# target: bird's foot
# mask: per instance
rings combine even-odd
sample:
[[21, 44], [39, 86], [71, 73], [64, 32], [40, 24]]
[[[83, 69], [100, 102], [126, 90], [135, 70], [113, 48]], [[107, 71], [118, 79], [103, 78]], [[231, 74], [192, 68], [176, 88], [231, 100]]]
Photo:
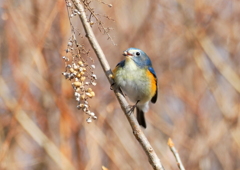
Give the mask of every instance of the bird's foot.
[[131, 105], [129, 105], [127, 109], [128, 110], [127, 113], [129, 115], [134, 112], [135, 107], [136, 108], [139, 101], [139, 100], [135, 103], [137, 104]]
[[111, 90], [116, 90], [117, 87], [115, 83], [112, 83], [110, 87]]
[[115, 83], [112, 83], [110, 87], [111, 90], [116, 90], [118, 88], [120, 89], [119, 90], [119, 91], [125, 98], [126, 95], [122, 92], [121, 88], [119, 88], [119, 85], [118, 87]]

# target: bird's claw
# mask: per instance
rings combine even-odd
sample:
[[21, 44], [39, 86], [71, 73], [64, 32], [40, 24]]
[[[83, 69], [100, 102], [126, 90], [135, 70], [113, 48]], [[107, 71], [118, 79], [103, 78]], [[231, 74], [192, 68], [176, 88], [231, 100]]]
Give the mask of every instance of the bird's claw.
[[111, 90], [115, 90], [116, 86], [115, 87], [115, 83], [112, 83], [110, 87]]
[[128, 110], [127, 113], [129, 115], [134, 112], [135, 107], [136, 108], [139, 101], [139, 100], [135, 103], [137, 104], [131, 105], [129, 105], [127, 109]]
[[137, 105], [128, 105], [127, 110], [127, 114], [130, 115], [132, 114], [130, 113], [133, 113], [136, 106]]

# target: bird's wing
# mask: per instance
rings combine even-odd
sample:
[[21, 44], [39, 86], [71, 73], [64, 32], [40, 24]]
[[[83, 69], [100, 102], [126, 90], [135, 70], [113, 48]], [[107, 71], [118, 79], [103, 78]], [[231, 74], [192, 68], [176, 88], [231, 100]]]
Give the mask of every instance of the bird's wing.
[[155, 72], [153, 68], [152, 67], [148, 67], [148, 69], [154, 77], [155, 79], [155, 84], [156, 82], [155, 86], [156, 84], [156, 90], [154, 95], [151, 100], [152, 103], [156, 103], [158, 94], [158, 86], [157, 77]]
[[120, 67], [118, 66], [123, 67], [125, 64], [125, 60], [124, 60], [120, 62], [115, 66], [118, 67]]
[[125, 60], [124, 60], [120, 62], [119, 62], [113, 70], [113, 73], [114, 75], [119, 67], [124, 67], [125, 63]]

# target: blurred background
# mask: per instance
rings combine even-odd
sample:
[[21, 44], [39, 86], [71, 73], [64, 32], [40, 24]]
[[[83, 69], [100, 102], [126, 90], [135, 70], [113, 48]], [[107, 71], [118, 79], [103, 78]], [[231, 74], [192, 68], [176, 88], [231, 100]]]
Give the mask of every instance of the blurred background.
[[[140, 48], [148, 54], [152, 60], [158, 79], [159, 98], [156, 104], [150, 104], [150, 111], [146, 114], [147, 128], [143, 130], [156, 152], [165, 168], [174, 170], [178, 169], [175, 159], [167, 145], [167, 139], [171, 137], [186, 169], [197, 170], [240, 170], [240, 126], [239, 122], [240, 100], [240, 1], [228, 0], [197, 1], [187, 0], [161, 0], [157, 1], [145, 0], [132, 1], [94, 0], [90, 5], [106, 28], [110, 29], [110, 35], [115, 44], [106, 35], [99, 31], [98, 24], [93, 24], [93, 29], [112, 69], [120, 61], [124, 59], [122, 52], [130, 47]], [[74, 26], [79, 43], [84, 45], [86, 50], [90, 50], [89, 56], [93, 58], [96, 67], [94, 72], [98, 77], [96, 86], [92, 87], [96, 96], [88, 101], [92, 111], [97, 115], [98, 119], [89, 124], [86, 120], [88, 116], [77, 108], [71, 81], [65, 79], [62, 73], [65, 69], [65, 64], [62, 56], [66, 55], [67, 44], [71, 35], [71, 30], [65, 1], [61, 0], [52, 1], [44, 0], [12, 0], [8, 1], [0, 0], [0, 139], [0, 169], [12, 170], [19, 169], [30, 170], [55, 169], [63, 169], [96, 170], [104, 166], [111, 170], [151, 169], [147, 157], [133, 135], [130, 127], [114, 95], [97, 59], [86, 38], [78, 16], [74, 16], [70, 19]]]

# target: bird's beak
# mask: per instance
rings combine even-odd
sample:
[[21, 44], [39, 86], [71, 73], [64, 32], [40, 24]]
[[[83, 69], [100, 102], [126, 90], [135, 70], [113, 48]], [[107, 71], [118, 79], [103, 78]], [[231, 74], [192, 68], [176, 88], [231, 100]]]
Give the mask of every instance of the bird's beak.
[[134, 56], [132, 54], [127, 51], [124, 51], [123, 55], [126, 56]]

